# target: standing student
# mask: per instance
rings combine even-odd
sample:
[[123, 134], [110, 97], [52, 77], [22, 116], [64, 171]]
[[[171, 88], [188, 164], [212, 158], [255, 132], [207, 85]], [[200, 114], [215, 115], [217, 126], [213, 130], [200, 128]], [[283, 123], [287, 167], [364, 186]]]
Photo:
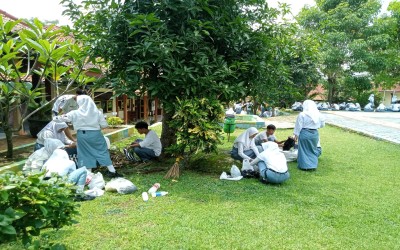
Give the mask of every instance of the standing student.
[[236, 160], [240, 160], [241, 161], [245, 159], [251, 160], [256, 158], [258, 156], [259, 152], [259, 151], [254, 142], [253, 138], [257, 135], [258, 131], [255, 127], [251, 127], [241, 134], [235, 139], [234, 144], [231, 151], [231, 157]]
[[54, 117], [54, 120], [58, 122], [72, 122], [75, 130], [77, 130], [77, 143], [78, 163], [79, 167], [85, 167], [88, 169], [96, 168], [97, 163], [101, 166], [107, 166], [108, 170], [107, 176], [112, 178], [122, 176], [117, 173], [112, 163], [105, 139], [101, 131], [101, 128], [106, 128], [108, 125], [102, 113], [97, 108], [93, 100], [88, 95], [81, 95], [76, 97], [79, 108], [63, 115]]
[[368, 99], [369, 103], [370, 103], [372, 108], [374, 108], [374, 94], [371, 94]]
[[[139, 134], [144, 134], [145, 136], [144, 140], [138, 138], [136, 141], [129, 145], [127, 149], [124, 149], [124, 152], [128, 160], [134, 161], [141, 161], [146, 162], [160, 156], [162, 149], [162, 145], [160, 140], [156, 133], [152, 130], [148, 129], [148, 124], [143, 121], [136, 123], [135, 127]], [[139, 158], [139, 160], [134, 157], [135, 153]], [[132, 149], [130, 153], [128, 149]]]
[[321, 152], [318, 146], [319, 138], [319, 134], [318, 129], [325, 125], [323, 117], [317, 108], [316, 104], [311, 100], [306, 100], [303, 104], [303, 111], [298, 116], [295, 125], [294, 132], [294, 136], [297, 141], [298, 139], [298, 156], [297, 160], [299, 169], [306, 170], [316, 169], [318, 165], [318, 158]]

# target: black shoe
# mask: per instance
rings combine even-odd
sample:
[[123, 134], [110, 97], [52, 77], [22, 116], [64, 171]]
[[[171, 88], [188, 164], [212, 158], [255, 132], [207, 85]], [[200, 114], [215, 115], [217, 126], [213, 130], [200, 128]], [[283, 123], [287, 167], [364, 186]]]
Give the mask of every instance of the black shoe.
[[78, 195], [77, 195], [74, 197], [74, 201], [87, 201], [92, 200], [96, 198], [95, 196], [92, 196], [84, 194], [80, 194]]
[[119, 172], [113, 172], [115, 173], [108, 171], [105, 175], [110, 178], [124, 177], [122, 176], [124, 175], [117, 173]]

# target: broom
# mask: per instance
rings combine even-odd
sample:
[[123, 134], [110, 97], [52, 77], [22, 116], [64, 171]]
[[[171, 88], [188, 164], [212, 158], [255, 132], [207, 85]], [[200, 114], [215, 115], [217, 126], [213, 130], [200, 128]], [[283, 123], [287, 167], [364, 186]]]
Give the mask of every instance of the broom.
[[164, 177], [166, 179], [170, 178], [174, 179], [178, 179], [179, 177], [180, 172], [179, 171], [179, 163], [182, 158], [183, 157], [177, 157], [175, 163], [173, 165]]

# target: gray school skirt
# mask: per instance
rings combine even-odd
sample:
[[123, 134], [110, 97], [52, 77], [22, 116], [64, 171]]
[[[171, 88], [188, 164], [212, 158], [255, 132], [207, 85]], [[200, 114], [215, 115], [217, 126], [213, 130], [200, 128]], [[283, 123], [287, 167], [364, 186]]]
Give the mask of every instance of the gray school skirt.
[[84, 166], [89, 169], [90, 168], [96, 168], [97, 163], [101, 166], [108, 166], [112, 164], [106, 142], [102, 133], [100, 130], [77, 130], [77, 144], [78, 164], [80, 168]]

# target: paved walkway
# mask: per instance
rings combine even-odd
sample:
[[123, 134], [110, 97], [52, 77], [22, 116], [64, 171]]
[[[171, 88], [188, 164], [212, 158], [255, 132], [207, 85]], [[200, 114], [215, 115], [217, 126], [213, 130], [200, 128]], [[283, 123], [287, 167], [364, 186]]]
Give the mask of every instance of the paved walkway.
[[400, 144], [400, 112], [365, 112], [361, 111], [357, 112], [345, 111], [323, 111], [326, 118], [326, 123], [343, 128], [355, 131], [365, 135], [370, 136], [374, 138], [388, 141], [393, 143]]

